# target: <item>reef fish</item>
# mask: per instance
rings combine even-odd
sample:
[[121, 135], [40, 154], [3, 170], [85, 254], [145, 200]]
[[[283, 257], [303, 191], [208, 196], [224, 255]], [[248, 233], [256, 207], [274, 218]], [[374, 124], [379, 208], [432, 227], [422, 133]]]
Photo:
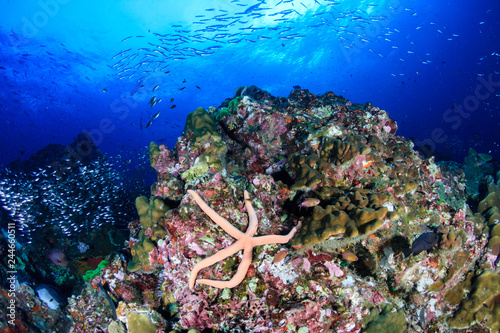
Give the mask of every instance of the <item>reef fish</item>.
[[417, 255], [424, 251], [429, 250], [437, 244], [439, 237], [438, 233], [432, 232], [428, 232], [421, 234], [412, 244], [412, 245], [410, 249], [404, 249], [403, 252], [404, 253], [406, 257], [412, 254]]
[[54, 287], [48, 285], [42, 284], [40, 284], [36, 289], [39, 299], [46, 303], [49, 308], [54, 310], [58, 308], [59, 306], [63, 305], [67, 302], [66, 301], [59, 293]]
[[358, 258], [354, 253], [350, 252], [342, 252], [341, 255], [343, 259], [351, 262], [359, 260], [358, 259]]
[[316, 198], [307, 198], [298, 206], [303, 207], [307, 207], [307, 208], [316, 206], [317, 205], [320, 203], [320, 200]]
[[61, 267], [65, 267], [68, 265], [68, 261], [65, 254], [64, 254], [62, 250], [55, 248], [51, 249], [47, 255], [47, 258], [54, 264]]
[[288, 254], [288, 250], [282, 250], [278, 252], [277, 252], [273, 259], [273, 263], [275, 264], [283, 260]]

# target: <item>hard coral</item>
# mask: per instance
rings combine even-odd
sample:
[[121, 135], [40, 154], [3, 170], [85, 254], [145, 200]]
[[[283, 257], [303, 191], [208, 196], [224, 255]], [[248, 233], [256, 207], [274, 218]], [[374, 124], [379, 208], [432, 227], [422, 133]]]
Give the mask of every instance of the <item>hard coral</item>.
[[369, 191], [357, 190], [356, 191], [347, 193], [333, 200], [333, 202], [325, 208], [318, 206], [314, 207], [312, 215], [305, 220], [303, 228], [296, 238], [293, 239], [292, 244], [296, 246], [304, 245], [309, 246], [319, 244], [326, 241], [334, 236], [334, 241], [320, 245], [330, 249], [341, 247], [348, 243], [348, 239], [362, 235], [367, 235], [381, 228], [388, 212], [388, 208], [382, 205], [388, 200], [388, 195], [378, 195]]
[[[449, 331], [443, 316], [450, 314], [469, 293], [470, 286], [476, 283], [474, 269], [482, 266], [497, 271], [498, 210], [494, 193], [480, 204], [481, 213], [464, 212], [465, 190], [463, 172], [449, 164], [446, 168], [432, 158], [424, 159], [414, 151], [412, 142], [395, 134], [397, 126], [386, 112], [369, 104], [355, 104], [330, 92], [317, 96], [304, 89], [296, 89], [287, 97], [274, 97], [255, 86], [241, 89], [218, 108], [198, 109], [188, 119], [184, 133], [172, 151], [161, 145], [151, 144], [149, 154], [159, 177], [152, 194], [177, 201], [176, 208], [161, 212], [157, 220], [150, 215], [158, 198], [140, 199], [142, 213], [148, 221], [130, 242], [134, 258], [128, 265], [149, 269], [146, 273], [139, 269], [127, 276], [125, 272], [107, 272], [98, 277], [111, 287], [121, 287], [115, 274], [125, 281], [133, 281], [144, 303], [154, 308], [159, 308], [158, 296], [169, 309], [176, 329], [268, 331], [328, 331], [349, 332], [367, 330]], [[189, 289], [189, 275], [201, 257], [210, 257], [234, 243], [234, 239], [211, 221], [185, 193], [189, 189], [195, 191], [223, 218], [231, 221], [238, 234], [248, 232], [245, 205], [239, 199], [247, 189], [258, 221], [260, 235], [284, 235], [302, 221], [303, 227], [292, 242], [294, 246], [269, 244], [255, 248], [251, 258], [236, 254], [197, 272], [197, 278], [226, 281], [235, 275], [242, 260], [249, 267], [241, 282], [233, 288], [218, 289], [206, 286]], [[408, 257], [401, 256], [402, 244], [440, 227], [444, 227], [439, 248]], [[121, 320], [138, 306], [121, 301], [117, 311]], [[305, 198], [319, 199], [315, 208], [298, 207]], [[363, 314], [369, 314], [370, 321], [363, 321]], [[209, 117], [220, 114], [216, 122]], [[484, 251], [489, 241], [490, 251]], [[495, 186], [490, 192], [498, 193]], [[132, 223], [133, 230], [140, 226]]]

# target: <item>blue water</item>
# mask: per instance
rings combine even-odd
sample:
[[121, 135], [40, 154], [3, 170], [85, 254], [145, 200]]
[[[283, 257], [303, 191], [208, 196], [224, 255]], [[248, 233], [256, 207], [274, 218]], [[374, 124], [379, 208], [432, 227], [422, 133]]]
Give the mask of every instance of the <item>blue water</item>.
[[[32, 0], [18, 1], [2, 0], [0, 19], [0, 103], [2, 133], [0, 144], [0, 166], [19, 159], [23, 160], [50, 143], [69, 144], [80, 131], [88, 131], [99, 149], [107, 154], [136, 159], [150, 141], [162, 142], [171, 148], [182, 131], [186, 115], [197, 107], [218, 106], [240, 86], [253, 84], [277, 96], [287, 96], [296, 84], [318, 94], [331, 91], [356, 103], [370, 102], [388, 112], [399, 124], [398, 134], [413, 139], [418, 144], [428, 144], [427, 153], [437, 152], [460, 162], [471, 148], [499, 158], [500, 102], [500, 2], [494, 0], [472, 1], [342, 1], [308, 0], [158, 1]], [[162, 101], [151, 107], [150, 102], [154, 96]], [[159, 110], [159, 116], [146, 128], [147, 124]], [[487, 89], [482, 82], [492, 82]]]

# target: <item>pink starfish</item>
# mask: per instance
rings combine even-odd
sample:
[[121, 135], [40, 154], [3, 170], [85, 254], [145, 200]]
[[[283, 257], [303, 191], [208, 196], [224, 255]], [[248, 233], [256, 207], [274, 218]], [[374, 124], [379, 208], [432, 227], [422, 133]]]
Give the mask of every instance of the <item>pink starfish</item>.
[[[245, 233], [243, 233], [218, 214], [204, 202], [198, 194], [192, 190], [186, 191], [192, 195], [194, 199], [201, 209], [217, 224], [225, 230], [228, 234], [238, 240], [235, 243], [211, 256], [202, 260], [195, 265], [191, 273], [189, 283], [189, 288], [193, 290], [195, 282], [199, 284], [204, 284], [219, 288], [233, 288], [242, 282], [245, 277], [252, 260], [252, 255], [253, 247], [261, 245], [277, 243], [282, 244], [287, 243], [293, 237], [300, 225], [295, 226], [287, 235], [272, 235], [253, 237], [258, 227], [258, 223], [257, 216], [253, 208], [247, 191], [244, 191], [245, 204], [249, 218], [249, 224]], [[242, 260], [235, 275], [229, 281], [224, 281], [205, 279], [196, 279], [197, 275], [200, 270], [226, 258], [241, 250], [244, 250]]]

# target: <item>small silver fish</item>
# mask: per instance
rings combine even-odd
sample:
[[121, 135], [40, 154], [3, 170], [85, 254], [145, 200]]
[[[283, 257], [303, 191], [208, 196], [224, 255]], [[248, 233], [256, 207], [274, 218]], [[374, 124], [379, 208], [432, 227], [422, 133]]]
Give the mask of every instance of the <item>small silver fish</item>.
[[150, 99], [149, 103], [151, 106], [152, 108], [154, 101], [155, 103], [156, 97], [156, 96], [154, 96]]

